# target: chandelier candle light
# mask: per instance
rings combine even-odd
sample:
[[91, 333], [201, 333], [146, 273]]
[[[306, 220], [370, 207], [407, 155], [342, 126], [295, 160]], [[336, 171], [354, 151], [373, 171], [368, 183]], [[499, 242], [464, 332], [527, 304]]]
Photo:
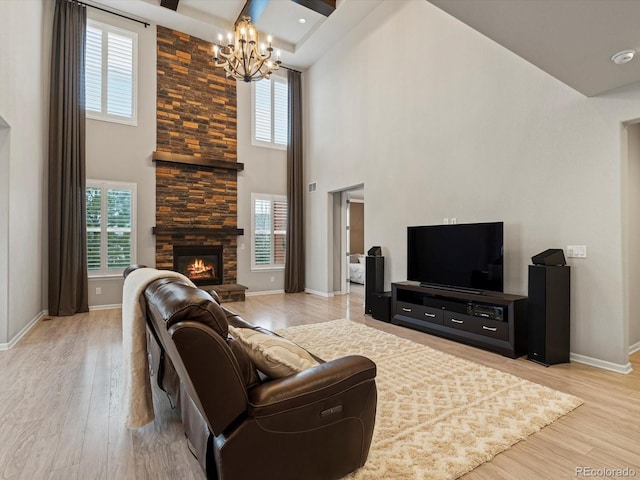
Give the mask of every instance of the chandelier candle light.
[[269, 78], [272, 71], [279, 69], [280, 62], [280, 51], [277, 52], [275, 62], [271, 60], [273, 50], [272, 45], [272, 37], [268, 36], [268, 46], [259, 43], [259, 35], [255, 27], [251, 22], [251, 17], [245, 16], [235, 25], [235, 43], [232, 43], [232, 33], [227, 34], [228, 45], [222, 45], [223, 39], [222, 33], [218, 35], [218, 44], [213, 45], [215, 66], [224, 68], [227, 76], [246, 82], [257, 81], [265, 78]]

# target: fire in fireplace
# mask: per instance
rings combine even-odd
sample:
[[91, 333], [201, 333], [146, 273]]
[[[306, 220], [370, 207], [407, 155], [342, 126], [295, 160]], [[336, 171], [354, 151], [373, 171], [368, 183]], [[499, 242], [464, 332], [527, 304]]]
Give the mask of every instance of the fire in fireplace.
[[222, 272], [222, 247], [218, 246], [173, 246], [174, 270], [186, 276], [197, 285], [209, 285], [222, 284], [223, 277]]

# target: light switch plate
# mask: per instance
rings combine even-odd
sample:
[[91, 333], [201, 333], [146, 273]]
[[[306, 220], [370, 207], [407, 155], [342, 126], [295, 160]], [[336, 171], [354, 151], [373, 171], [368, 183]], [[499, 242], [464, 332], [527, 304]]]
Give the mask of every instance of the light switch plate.
[[567, 246], [567, 257], [572, 258], [587, 258], [587, 246], [585, 245], [569, 245], [571, 246]]

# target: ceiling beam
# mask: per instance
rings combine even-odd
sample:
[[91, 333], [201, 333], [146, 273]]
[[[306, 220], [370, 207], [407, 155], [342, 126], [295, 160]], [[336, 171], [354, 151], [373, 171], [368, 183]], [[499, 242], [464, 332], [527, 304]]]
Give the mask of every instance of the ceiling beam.
[[252, 23], [256, 23], [259, 17], [260, 17], [269, 1], [270, 0], [247, 0], [235, 23], [237, 24], [242, 18], [244, 16], [250, 16]]
[[336, 0], [291, 0], [327, 17], [336, 10]]
[[178, 6], [179, 0], [161, 0], [160, 6], [176, 11]]

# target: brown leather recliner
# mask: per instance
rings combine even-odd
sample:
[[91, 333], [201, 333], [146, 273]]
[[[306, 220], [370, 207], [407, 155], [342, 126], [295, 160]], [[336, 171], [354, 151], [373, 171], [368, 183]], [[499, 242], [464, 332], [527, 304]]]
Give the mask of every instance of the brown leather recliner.
[[145, 290], [152, 370], [158, 377], [158, 383], [168, 394], [174, 405], [178, 405], [185, 431], [208, 477], [222, 480], [251, 479], [318, 479], [324, 480], [340, 478], [364, 465], [367, 458], [373, 432], [377, 398], [375, 381], [376, 367], [372, 361], [362, 356], [349, 356], [326, 362], [285, 378], [271, 379], [258, 372], [247, 354], [229, 332], [229, 324], [242, 328], [257, 328], [266, 333], [273, 333], [252, 325], [220, 306], [216, 296], [187, 285], [177, 278], [164, 278], [150, 283]]

